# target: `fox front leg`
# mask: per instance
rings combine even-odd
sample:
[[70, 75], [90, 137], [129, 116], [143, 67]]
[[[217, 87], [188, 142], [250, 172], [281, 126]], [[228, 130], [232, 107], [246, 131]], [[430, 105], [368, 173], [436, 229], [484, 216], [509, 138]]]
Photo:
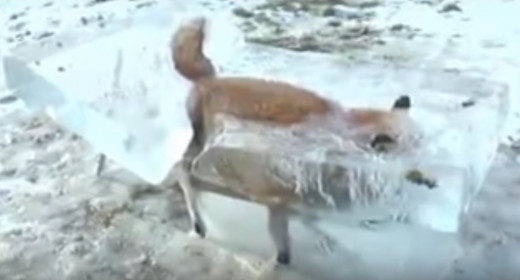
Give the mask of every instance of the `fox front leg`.
[[291, 261], [290, 243], [289, 228], [289, 222], [287, 210], [282, 206], [268, 206], [268, 215], [269, 231], [276, 248], [276, 259], [277, 263], [284, 265], [289, 265]]
[[96, 172], [96, 176], [98, 176], [99, 177], [104, 170], [105, 169], [106, 161], [106, 155], [102, 154], [99, 154], [98, 160], [97, 163]]

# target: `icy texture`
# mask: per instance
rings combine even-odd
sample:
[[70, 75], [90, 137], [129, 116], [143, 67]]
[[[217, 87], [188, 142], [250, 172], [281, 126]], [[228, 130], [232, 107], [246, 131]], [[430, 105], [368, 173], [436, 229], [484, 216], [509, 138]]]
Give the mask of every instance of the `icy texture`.
[[[188, 87], [182, 80], [177, 79], [169, 61], [167, 38], [160, 42], [154, 41], [149, 30], [136, 30], [124, 32], [49, 57], [30, 69], [21, 62], [9, 57], [4, 59], [4, 64], [8, 85], [31, 107], [45, 110], [70, 129], [89, 140], [99, 151], [104, 153], [141, 177], [152, 183], [158, 183], [163, 180], [171, 167], [172, 161], [180, 156], [191, 134], [183, 106]], [[154, 51], [146, 51], [150, 46], [157, 46]], [[42, 95], [42, 87], [46, 89]]]
[[[105, 153], [125, 167], [151, 183], [158, 183], [163, 180], [171, 167], [172, 158], [178, 158], [185, 147], [191, 132], [186, 118], [182, 118], [184, 94], [169, 94], [174, 100], [161, 102], [161, 97], [149, 96], [148, 92], [173, 92], [171, 89], [176, 87], [167, 84], [174, 81], [171, 77], [161, 80], [161, 76], [154, 76], [152, 71], [140, 64], [138, 60], [129, 60], [136, 64], [124, 69], [139, 69], [144, 72], [121, 73], [121, 68], [127, 57], [121, 52], [106, 53], [101, 60], [116, 65], [115, 70], [89, 62], [90, 57], [86, 49], [83, 61], [75, 60], [73, 65], [65, 62], [64, 58], [77, 56], [65, 53], [64, 57], [56, 56], [41, 63], [41, 68], [36, 70], [43, 74], [19, 75], [21, 73], [31, 73], [29, 69], [21, 62], [9, 57], [4, 59], [9, 87], [32, 108], [45, 110], [58, 121], [74, 132], [84, 137], [101, 152]], [[154, 82], [148, 84], [142, 83], [138, 76], [131, 77], [132, 74], [140, 75]], [[120, 77], [130, 82], [128, 85], [121, 85], [117, 82]], [[173, 112], [178, 112], [179, 118], [172, 117]], [[152, 104], [145, 102], [149, 98], [156, 104]], [[145, 76], [144, 71], [150, 74]], [[90, 73], [99, 73], [91, 76]]]
[[[174, 162], [180, 158], [186, 147], [192, 132], [185, 113], [184, 104], [190, 85], [173, 70], [169, 45], [174, 30], [184, 19], [205, 13], [198, 12], [190, 5], [172, 3], [159, 6], [148, 13], [131, 20], [125, 19], [106, 31], [96, 35], [88, 34], [67, 49], [59, 50], [40, 49], [39, 45], [28, 46], [12, 51], [12, 55], [3, 57], [4, 68], [7, 87], [23, 100], [31, 109], [44, 110], [69, 129], [80, 135], [88, 141], [99, 151], [153, 185], [163, 182], [167, 177]], [[226, 46], [235, 45], [237, 33], [225, 32], [226, 36], [219, 36], [208, 50], [211, 54], [224, 60], [232, 55], [232, 50]], [[221, 32], [225, 18], [214, 12], [216, 34]], [[172, 16], [167, 10], [176, 11]], [[61, 37], [72, 36], [65, 33]]]

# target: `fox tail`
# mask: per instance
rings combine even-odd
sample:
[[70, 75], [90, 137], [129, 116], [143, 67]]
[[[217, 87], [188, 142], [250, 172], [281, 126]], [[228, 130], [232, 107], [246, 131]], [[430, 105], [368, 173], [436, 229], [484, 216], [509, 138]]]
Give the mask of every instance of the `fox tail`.
[[172, 57], [175, 69], [184, 77], [194, 82], [200, 79], [214, 77], [216, 74], [215, 68], [212, 63], [211, 60], [206, 57], [203, 51], [203, 46], [205, 35], [206, 19], [203, 17], [197, 17], [182, 25], [175, 33], [171, 42], [171, 47]]

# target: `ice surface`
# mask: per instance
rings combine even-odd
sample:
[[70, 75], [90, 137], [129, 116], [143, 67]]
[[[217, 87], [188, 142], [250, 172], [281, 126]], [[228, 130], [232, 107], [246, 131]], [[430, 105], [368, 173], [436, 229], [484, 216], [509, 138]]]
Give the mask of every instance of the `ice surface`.
[[[118, 52], [115, 47], [112, 52], [106, 50], [98, 60], [109, 64], [91, 63], [92, 55], [100, 55], [95, 45], [89, 53], [89, 45], [76, 51], [83, 56], [67, 53], [54, 56], [41, 62], [39, 67], [28, 68], [22, 62], [10, 57], [3, 58], [8, 86], [32, 108], [45, 110], [58, 121], [74, 132], [84, 137], [98, 149], [144, 179], [155, 184], [160, 183], [169, 172], [173, 159], [180, 156], [191, 136], [187, 120], [183, 114], [183, 99], [187, 90], [187, 86], [177, 94], [174, 90], [175, 86], [167, 83], [174, 82], [174, 78], [166, 77], [161, 82], [161, 76], [150, 75], [154, 72], [136, 60], [129, 60], [135, 64], [124, 69], [141, 69], [141, 73], [134, 71], [130, 74], [123, 72], [122, 65], [127, 62], [127, 55], [135, 56], [135, 53]], [[154, 92], [174, 94], [164, 95], [171, 100], [161, 99], [161, 95], [153, 96]], [[132, 84], [126, 85], [118, 84], [120, 77]], [[148, 78], [150, 85], [141, 82], [141, 78]], [[147, 98], [153, 99], [153, 104], [147, 103]], [[178, 119], [171, 112], [179, 112]], [[108, 70], [108, 64], [117, 66]], [[120, 76], [125, 75], [138, 74], [138, 76]], [[66, 63], [73, 58], [74, 63]], [[30, 74], [20, 76], [21, 72]], [[157, 62], [165, 61], [155, 58]], [[154, 67], [160, 68], [161, 64]], [[132, 96], [137, 98], [126, 98]]]
[[[20, 50], [12, 50], [17, 56], [5, 56], [3, 61], [7, 87], [23, 100], [31, 108], [46, 111], [68, 128], [88, 140], [94, 147], [143, 179], [155, 185], [165, 180], [173, 163], [179, 159], [191, 137], [191, 130], [184, 108], [184, 101], [190, 85], [173, 70], [169, 45], [174, 30], [184, 19], [199, 15], [204, 15], [204, 11], [198, 11], [191, 5], [172, 3], [157, 8], [133, 21], [123, 20], [110, 30], [88, 37], [60, 51], [39, 50], [39, 46], [25, 46]], [[224, 61], [231, 56], [233, 50], [227, 46], [237, 45], [237, 32], [224, 26], [224, 16], [214, 12], [213, 33], [222, 34], [222, 28], [226, 28], [225, 36], [218, 36], [217, 40], [209, 38], [214, 43], [208, 47], [208, 52]], [[168, 10], [175, 11], [171, 15]]]

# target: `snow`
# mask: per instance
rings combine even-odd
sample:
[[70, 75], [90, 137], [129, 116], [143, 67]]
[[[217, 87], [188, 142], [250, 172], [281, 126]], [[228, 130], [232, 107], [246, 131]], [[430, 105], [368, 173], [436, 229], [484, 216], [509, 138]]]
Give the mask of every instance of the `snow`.
[[[363, 75], [356, 71], [343, 78], [344, 69], [327, 61], [320, 55], [308, 53], [283, 62], [290, 54], [260, 47], [247, 50], [229, 27], [234, 20], [225, 12], [237, 4], [224, 1], [191, 2], [179, 1], [114, 1], [72, 1], [62, 2], [32, 1], [30, 5], [19, 1], [3, 1], [0, 5], [1, 35], [0, 54], [13, 55], [30, 63], [30, 69], [41, 75], [31, 84], [39, 90], [18, 89], [22, 92], [39, 92], [23, 99], [44, 102], [54, 108], [47, 111], [62, 127], [40, 112], [27, 109], [20, 100], [0, 103], [0, 181], [0, 279], [255, 279], [261, 271], [254, 262], [264, 263], [273, 250], [265, 230], [265, 216], [262, 207], [209, 194], [202, 196], [201, 206], [209, 223], [210, 242], [186, 236], [187, 220], [181, 196], [176, 189], [148, 186], [162, 180], [168, 171], [168, 160], [179, 156], [189, 136], [185, 121], [178, 118], [188, 85], [170, 67], [166, 52], [140, 52], [144, 46], [166, 46], [172, 30], [183, 19], [200, 12], [212, 16], [214, 23], [208, 51], [222, 73], [269, 76], [298, 82], [324, 93], [345, 104], [384, 106], [402, 90], [416, 90], [435, 77], [418, 73], [410, 81], [377, 90], [380, 98], [366, 98], [366, 94], [353, 95], [338, 90], [343, 86], [351, 88]], [[474, 154], [475, 173], [484, 176], [493, 156], [497, 138], [501, 136], [503, 144], [480, 193], [463, 216], [461, 234], [457, 236], [426, 231], [419, 232], [391, 225], [383, 231], [363, 231], [322, 220], [319, 225], [321, 229], [344, 242], [332, 252], [323, 252], [321, 240], [297, 221], [291, 224], [291, 231], [295, 232], [295, 264], [290, 270], [274, 269], [272, 279], [343, 279], [362, 275], [374, 279], [400, 279], [431, 275], [432, 279], [516, 279], [520, 265], [519, 246], [517, 172], [518, 166], [516, 150], [505, 146], [518, 137], [520, 112], [517, 74], [520, 27], [515, 14], [519, 4], [514, 1], [461, 1], [462, 12], [438, 13], [444, 2], [438, 5], [396, 0], [378, 6], [374, 25], [412, 24], [428, 35], [416, 40], [393, 38], [387, 45], [353, 52], [352, 56], [370, 61], [382, 53], [408, 58], [407, 63], [424, 70], [430, 64], [476, 78], [465, 84], [470, 88], [480, 88], [479, 79], [484, 78], [508, 85], [510, 94], [509, 109], [499, 108], [503, 112], [509, 112], [503, 135], [494, 134], [497, 121], [477, 110], [466, 118], [486, 129], [486, 140], [476, 141], [482, 130], [466, 138], [467, 154]], [[97, 152], [105, 152], [115, 160], [103, 178], [95, 178], [93, 169]], [[421, 106], [441, 108], [453, 97], [432, 100], [428, 92], [417, 102]], [[132, 131], [139, 144], [130, 153], [122, 143]], [[304, 65], [317, 65], [318, 74], [309, 76]], [[149, 121], [146, 114], [156, 109], [159, 117]], [[288, 63], [298, 66], [292, 74], [283, 66]], [[442, 80], [428, 84], [441, 87], [451, 83]], [[491, 112], [501, 104], [485, 101]], [[461, 115], [450, 116], [460, 127]], [[181, 143], [167, 153], [173, 140]], [[23, 83], [30, 78], [13, 75]], [[379, 77], [386, 83], [396, 77]], [[112, 127], [106, 116], [109, 112], [114, 122]], [[2, 91], [0, 98], [10, 95], [10, 91]], [[5, 81], [0, 81], [0, 89], [8, 87]], [[163, 93], [175, 88], [175, 95]], [[358, 83], [359, 92], [367, 88]]]

